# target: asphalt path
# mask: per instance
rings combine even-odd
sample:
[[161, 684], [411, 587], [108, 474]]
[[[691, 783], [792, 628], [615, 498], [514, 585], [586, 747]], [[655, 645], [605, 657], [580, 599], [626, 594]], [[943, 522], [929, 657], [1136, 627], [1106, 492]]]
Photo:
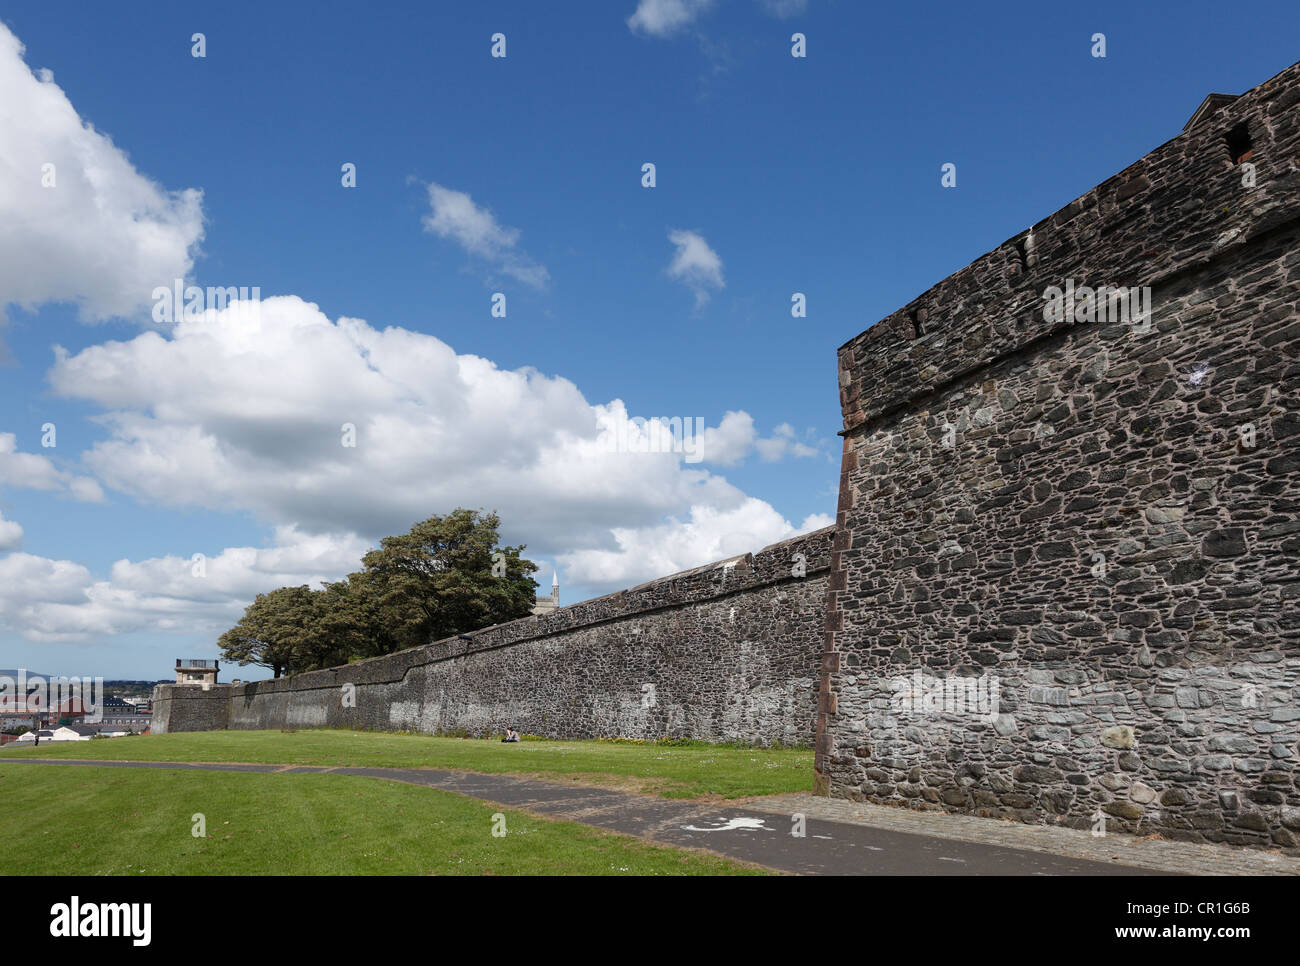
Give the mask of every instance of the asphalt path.
[[930, 876], [1015, 875], [1079, 876], [1162, 875], [1166, 872], [931, 836], [749, 809], [744, 803], [723, 806], [512, 776], [426, 769], [305, 766], [266, 764], [199, 763], [12, 758], [7, 761], [49, 765], [199, 770], [294, 774], [313, 773], [341, 774], [395, 781], [449, 791], [509, 807], [631, 835], [669, 846], [701, 849], [784, 872], [817, 875], [921, 875]]

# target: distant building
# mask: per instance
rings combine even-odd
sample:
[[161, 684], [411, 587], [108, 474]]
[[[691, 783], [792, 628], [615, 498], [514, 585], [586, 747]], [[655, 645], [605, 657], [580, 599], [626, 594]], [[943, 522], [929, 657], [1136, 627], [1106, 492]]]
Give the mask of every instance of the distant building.
[[558, 573], [553, 571], [553, 582], [550, 596], [545, 598], [537, 598], [531, 612], [534, 615], [543, 615], [551, 613], [559, 608], [559, 596]]
[[43, 705], [41, 693], [31, 688], [26, 694], [4, 693], [0, 695], [0, 729], [7, 730], [12, 726], [23, 725], [30, 727], [39, 727], [42, 717], [47, 716], [48, 709]]
[[38, 728], [41, 723], [41, 713], [39, 709], [19, 706], [11, 706], [11, 709], [0, 711], [0, 731], [12, 731], [20, 727], [25, 727], [31, 729]]
[[[89, 704], [78, 695], [74, 695], [62, 701], [53, 709], [45, 714], [46, 722], [70, 725], [76, 723], [73, 719], [81, 719], [92, 713], [93, 705]], [[53, 717], [54, 721], [49, 720]]]
[[176, 659], [176, 685], [197, 685], [207, 688], [217, 683], [218, 663], [215, 659]]
[[79, 741], [90, 740], [96, 732], [93, 728], [80, 725], [64, 725], [51, 728], [47, 728], [36, 731], [30, 731], [18, 737], [14, 744], [35, 744], [38, 736], [41, 742], [52, 741]]
[[[69, 686], [64, 679], [18, 671], [0, 670], [0, 730], [10, 730], [19, 726], [34, 728], [59, 724], [69, 725], [85, 717], [95, 709], [93, 688], [89, 702], [82, 697], [82, 688], [90, 684], [91, 678]], [[25, 693], [21, 693], [17, 685], [25, 681]], [[23, 678], [16, 677], [21, 673]]]
[[150, 721], [146, 720], [143, 724], [130, 725], [119, 722], [104, 721], [91, 724], [82, 724], [69, 726], [80, 733], [92, 736], [98, 735], [110, 737], [123, 736], [142, 733], [148, 729]]
[[127, 734], [140, 734], [150, 729], [152, 722], [152, 714], [132, 712], [112, 712], [105, 710], [99, 720], [86, 726], [95, 728], [102, 733]]

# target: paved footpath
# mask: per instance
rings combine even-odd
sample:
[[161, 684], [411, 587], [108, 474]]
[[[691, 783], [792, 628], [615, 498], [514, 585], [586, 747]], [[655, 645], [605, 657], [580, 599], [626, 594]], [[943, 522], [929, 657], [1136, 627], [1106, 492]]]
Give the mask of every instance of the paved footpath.
[[[773, 796], [718, 806], [599, 788], [501, 775], [422, 769], [13, 758], [7, 760], [34, 764], [277, 773], [331, 773], [384, 779], [440, 789], [558, 819], [574, 821], [678, 847], [699, 848], [789, 873], [841, 875], [1153, 875], [1176, 873], [1207, 874], [1300, 874], [1300, 860], [1230, 848], [1152, 842], [1111, 834], [1101, 846], [1086, 832], [1009, 824], [983, 819], [875, 808], [805, 795]], [[805, 836], [792, 836], [793, 813], [805, 815]], [[1164, 844], [1177, 847], [1174, 853], [1145, 847]]]

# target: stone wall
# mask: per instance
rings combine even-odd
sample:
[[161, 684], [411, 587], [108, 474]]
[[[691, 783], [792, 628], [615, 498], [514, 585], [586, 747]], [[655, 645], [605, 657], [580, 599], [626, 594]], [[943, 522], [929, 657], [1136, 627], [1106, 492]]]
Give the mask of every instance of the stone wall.
[[[707, 740], [811, 745], [815, 728], [817, 672], [824, 618], [832, 530], [828, 528], [739, 557], [667, 577], [632, 589], [430, 645], [343, 666], [272, 681], [226, 686], [229, 728], [347, 727], [482, 736], [513, 726], [520, 732], [558, 738], [629, 737], [640, 738], [687, 737]], [[199, 690], [163, 685], [155, 691], [155, 732], [208, 729], [208, 698]]]
[[[1300, 832], [1300, 299], [1300, 74], [1299, 64], [1248, 93], [1045, 220], [952, 276], [839, 349], [844, 446], [821, 681], [816, 764], [819, 790], [854, 799], [1212, 841], [1295, 848]], [[1148, 321], [1046, 314], [1045, 291], [1072, 286], [1149, 286], [1153, 311]], [[1256, 185], [1238, 159], [1248, 137]]]
[[207, 690], [198, 685], [156, 685], [153, 694], [153, 711], [150, 726], [150, 733], [157, 734], [169, 732], [221, 730], [229, 728], [230, 712], [230, 685], [216, 685]]

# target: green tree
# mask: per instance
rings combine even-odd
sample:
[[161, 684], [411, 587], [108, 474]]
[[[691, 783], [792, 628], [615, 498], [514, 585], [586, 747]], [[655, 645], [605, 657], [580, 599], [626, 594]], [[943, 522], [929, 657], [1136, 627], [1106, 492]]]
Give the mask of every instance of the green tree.
[[316, 597], [317, 612], [315, 629], [325, 651], [339, 657], [326, 666], [341, 664], [353, 658], [375, 656], [395, 649], [388, 640], [376, 605], [365, 592], [365, 586], [356, 573], [343, 580], [325, 584]]
[[276, 676], [343, 664], [352, 658], [382, 655], [528, 615], [534, 603], [537, 584], [530, 576], [538, 567], [520, 556], [524, 547], [499, 546], [499, 517], [494, 513], [457, 509], [445, 516], [435, 516], [415, 525], [407, 534], [384, 538], [379, 548], [365, 555], [362, 570], [315, 590], [305, 586], [281, 588], [258, 596], [237, 624], [218, 639], [224, 660], [270, 668]]
[[328, 643], [322, 640], [319, 626], [321, 610], [318, 593], [304, 586], [286, 587], [258, 595], [238, 623], [218, 639], [223, 658], [244, 665], [253, 664], [271, 669], [275, 677], [328, 665], [334, 655], [328, 654]]
[[387, 651], [407, 648], [529, 615], [535, 602], [537, 583], [529, 575], [537, 570], [536, 565], [520, 556], [524, 546], [499, 546], [499, 515], [459, 508], [444, 516], [434, 516], [417, 524], [405, 535], [383, 538], [380, 548], [364, 556], [362, 571], [349, 577], [350, 590], [363, 601], [353, 612], [380, 638], [371, 642]]

